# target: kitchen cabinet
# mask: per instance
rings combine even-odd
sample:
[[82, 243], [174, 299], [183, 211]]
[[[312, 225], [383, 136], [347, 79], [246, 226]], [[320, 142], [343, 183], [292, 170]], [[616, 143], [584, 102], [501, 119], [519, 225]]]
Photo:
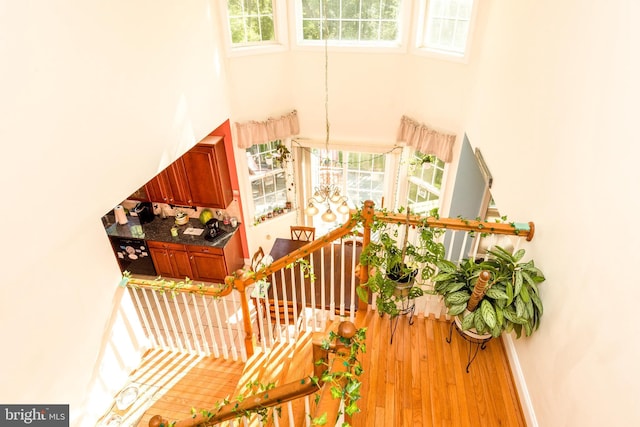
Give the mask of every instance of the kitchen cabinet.
[[190, 257], [192, 269], [194, 273], [194, 277], [199, 280], [218, 283], [223, 283], [225, 277], [231, 274], [244, 266], [244, 260], [242, 252], [240, 233], [235, 233], [223, 247], [195, 246], [187, 245]]
[[186, 277], [193, 278], [193, 273], [190, 260], [189, 255], [186, 249], [186, 245], [172, 243], [152, 241], [147, 241], [147, 245], [153, 261], [157, 274], [164, 277], [183, 279]]
[[227, 270], [225, 264], [225, 258], [222, 249], [202, 246], [192, 246], [189, 251], [189, 255], [194, 275], [199, 280], [210, 282], [223, 283], [227, 274]]
[[223, 140], [219, 137], [209, 137], [205, 139], [208, 143], [200, 143], [170, 165], [145, 185], [147, 196], [151, 201], [170, 204], [206, 207], [226, 209], [233, 199], [230, 176]]
[[186, 171], [181, 157], [180, 159], [170, 165], [145, 185], [147, 196], [151, 201], [177, 205], [193, 205], [189, 188], [186, 176]]
[[231, 274], [238, 269], [243, 267], [244, 263], [241, 246], [240, 233], [235, 233], [223, 247], [189, 245], [147, 240], [149, 251], [158, 275], [169, 278], [182, 279], [188, 277], [193, 280], [217, 283], [223, 283], [225, 277]]
[[230, 204], [233, 198], [231, 186], [230, 174], [223, 141], [217, 137], [217, 142], [213, 144], [199, 144], [186, 153], [182, 158], [192, 201], [194, 205], [224, 209]]

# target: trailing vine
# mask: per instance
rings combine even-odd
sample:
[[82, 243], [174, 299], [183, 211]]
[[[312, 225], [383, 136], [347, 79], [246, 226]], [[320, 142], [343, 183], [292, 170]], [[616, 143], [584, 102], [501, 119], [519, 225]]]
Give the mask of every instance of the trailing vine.
[[[202, 294], [212, 289], [222, 292], [226, 290], [231, 284], [225, 282], [222, 286], [216, 287], [202, 283], [197, 284], [189, 278], [187, 277], [182, 281], [168, 280], [159, 276], [152, 280], [143, 280], [151, 289], [160, 293], [169, 292], [174, 299], [178, 293], [183, 292]], [[130, 271], [124, 271], [119, 285], [125, 287], [128, 285], [135, 289], [141, 289], [141, 287], [135, 283], [128, 284], [132, 278]], [[213, 298], [220, 298], [214, 295]], [[194, 286], [198, 287], [194, 291]]]
[[[351, 338], [343, 338], [331, 330], [328, 338], [321, 343], [324, 350], [329, 350], [332, 341], [337, 340], [344, 346], [342, 350], [336, 351], [334, 357], [342, 361], [345, 371], [332, 372], [330, 368], [331, 364], [329, 360], [321, 359], [315, 362], [318, 366], [323, 365], [327, 368], [320, 377], [312, 376], [310, 381], [319, 386], [322, 381], [325, 387], [330, 387], [331, 396], [335, 399], [342, 399], [344, 403], [344, 413], [351, 416], [360, 411], [357, 402], [361, 397], [361, 382], [359, 378], [363, 371], [362, 366], [358, 359], [359, 355], [366, 352], [366, 328], [356, 329], [355, 335]], [[325, 426], [329, 421], [326, 412], [311, 420], [313, 426]], [[350, 427], [350, 423], [344, 422], [341, 427]], [[316, 393], [316, 404], [320, 398], [320, 394]]]

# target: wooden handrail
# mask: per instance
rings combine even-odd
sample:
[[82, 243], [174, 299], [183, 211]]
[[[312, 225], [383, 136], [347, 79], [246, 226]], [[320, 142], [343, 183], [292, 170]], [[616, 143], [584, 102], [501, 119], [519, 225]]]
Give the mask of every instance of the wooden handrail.
[[[322, 342], [326, 334], [316, 333], [313, 338], [313, 356], [314, 374], [318, 379], [317, 383], [309, 378], [305, 378], [279, 386], [267, 391], [245, 398], [240, 401], [234, 401], [220, 407], [215, 413], [209, 414], [198, 413], [191, 417], [171, 423], [159, 415], [153, 416], [149, 422], [149, 427], [194, 427], [204, 424], [209, 425], [233, 419], [260, 409], [276, 406], [314, 393], [320, 390], [323, 384], [322, 379], [322, 367], [318, 368], [317, 357], [327, 360], [328, 351], [322, 348]], [[354, 323], [346, 321], [340, 323], [337, 329], [339, 335], [345, 338], [352, 338], [356, 331]], [[318, 409], [322, 407], [325, 412], [333, 409], [331, 403], [322, 406], [319, 404]], [[346, 346], [338, 342], [332, 346], [338, 351]], [[337, 401], [335, 416], [339, 408], [340, 402]], [[329, 390], [328, 400], [332, 400]], [[335, 369], [341, 369], [338, 365]]]
[[305, 245], [285, 256], [279, 259], [262, 269], [250, 274], [245, 274], [242, 280], [245, 287], [259, 280], [264, 278], [294, 262], [318, 250], [327, 244], [333, 242], [350, 233], [357, 223], [357, 219], [352, 215], [346, 223], [325, 235]]
[[207, 296], [218, 297], [228, 296], [233, 290], [231, 286], [223, 285], [221, 283], [219, 287], [212, 285], [206, 285], [202, 283], [198, 285], [192, 282], [186, 283], [182, 283], [173, 281], [161, 280], [150, 280], [134, 278], [129, 278], [127, 284], [133, 287], [155, 290], [160, 290], [180, 292], [193, 293]]

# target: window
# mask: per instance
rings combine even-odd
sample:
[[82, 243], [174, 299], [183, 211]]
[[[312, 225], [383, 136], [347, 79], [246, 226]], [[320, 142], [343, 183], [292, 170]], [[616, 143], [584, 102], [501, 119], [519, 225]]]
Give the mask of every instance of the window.
[[386, 42], [392, 42], [396, 45], [400, 38], [400, 27], [399, 23], [401, 0], [301, 0], [301, 25], [302, 39], [306, 41], [319, 41], [324, 39], [351, 43]]
[[248, 169], [254, 205], [254, 215], [258, 216], [272, 212], [277, 208], [284, 208], [287, 201], [287, 189], [289, 185], [287, 182], [287, 171], [283, 168], [283, 164], [280, 160], [280, 152], [278, 148], [282, 145], [280, 141], [273, 141], [265, 144], [258, 144], [251, 147], [246, 150]]
[[342, 194], [348, 196], [350, 206], [356, 208], [360, 207], [365, 200], [373, 200], [377, 206], [381, 205], [387, 183], [385, 181], [385, 165], [386, 155], [378, 153], [351, 152], [332, 150], [328, 151], [316, 149], [311, 150], [311, 184], [313, 188], [323, 184], [330, 184], [338, 186]]
[[232, 46], [244, 46], [266, 42], [274, 42], [276, 39], [274, 21], [273, 0], [228, 0], [227, 7], [229, 29]]
[[432, 155], [424, 155], [417, 151], [415, 151], [409, 164], [408, 172], [407, 203], [412, 212], [419, 213], [428, 213], [431, 209], [440, 207], [440, 198], [444, 175], [445, 165], [443, 161]]
[[464, 57], [466, 54], [474, 8], [474, 0], [428, 0], [424, 15], [424, 29], [422, 32], [422, 43], [419, 47], [449, 55]]

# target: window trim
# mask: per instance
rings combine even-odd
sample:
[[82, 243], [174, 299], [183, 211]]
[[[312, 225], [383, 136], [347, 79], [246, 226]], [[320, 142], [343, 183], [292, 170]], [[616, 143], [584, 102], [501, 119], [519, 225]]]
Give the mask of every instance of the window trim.
[[469, 61], [475, 33], [476, 21], [479, 7], [478, 4], [480, 0], [473, 0], [472, 9], [469, 24], [467, 41], [465, 47], [464, 54], [458, 54], [435, 49], [424, 46], [421, 42], [424, 40], [427, 27], [427, 13], [430, 0], [415, 0], [417, 12], [414, 16], [412, 24], [416, 30], [412, 33], [412, 37], [410, 53], [421, 56], [467, 64]]
[[275, 41], [261, 42], [251, 45], [234, 46], [231, 39], [228, 9], [228, 1], [217, 1], [220, 13], [220, 28], [224, 41], [227, 54], [227, 57], [238, 57], [250, 55], [275, 53], [285, 51], [289, 49], [289, 32], [287, 14], [287, 9], [283, 2], [278, 0], [273, 0], [274, 33], [275, 37]]

